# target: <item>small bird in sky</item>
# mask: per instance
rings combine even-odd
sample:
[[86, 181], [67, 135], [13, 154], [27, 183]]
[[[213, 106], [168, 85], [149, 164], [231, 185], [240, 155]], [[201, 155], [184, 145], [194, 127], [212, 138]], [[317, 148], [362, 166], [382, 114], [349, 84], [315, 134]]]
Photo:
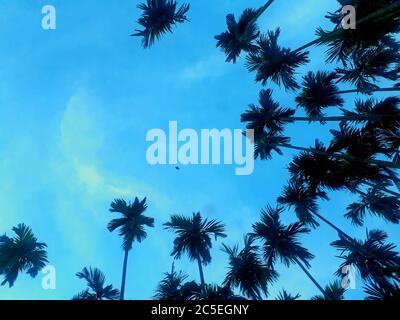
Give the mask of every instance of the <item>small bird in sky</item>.
[[175, 167], [176, 170], [180, 170], [180, 167]]

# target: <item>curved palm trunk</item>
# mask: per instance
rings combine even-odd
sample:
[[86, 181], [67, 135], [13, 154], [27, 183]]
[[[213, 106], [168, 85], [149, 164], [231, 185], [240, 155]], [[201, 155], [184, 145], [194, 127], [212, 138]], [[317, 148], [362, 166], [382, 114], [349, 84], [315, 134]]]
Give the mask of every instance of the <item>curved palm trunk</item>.
[[351, 156], [343, 154], [330, 154], [326, 152], [311, 148], [307, 148], [295, 146], [288, 144], [278, 144], [278, 147], [279, 146], [299, 151], [310, 152], [317, 154], [328, 156], [336, 158], [361, 162], [374, 164], [377, 165], [396, 169], [400, 169], [400, 165], [392, 162], [380, 160], [361, 160]]
[[203, 269], [200, 257], [197, 258], [197, 259], [199, 271], [200, 277], [202, 291], [203, 289], [204, 291], [205, 283]]
[[[338, 29], [334, 31], [325, 36], [322, 36], [304, 45], [293, 51], [292, 50], [292, 54], [295, 54], [306, 49], [315, 45], [317, 45], [322, 44], [335, 39], [343, 32], [347, 31], [342, 29]], [[373, 13], [357, 21], [357, 25], [359, 25], [367, 22], [377, 17], [379, 17], [379, 19], [384, 19], [392, 17], [395, 13], [390, 13], [384, 16], [380, 17], [381, 15], [385, 14], [391, 10], [393, 9], [397, 9], [400, 7], [400, 3], [397, 2]]]
[[[400, 91], [400, 87], [391, 87], [389, 88], [380, 88], [371, 90], [370, 92], [393, 92]], [[348, 90], [338, 91], [337, 94], [357, 93], [361, 92], [357, 89], [352, 89]]]
[[125, 288], [126, 279], [127, 267], [128, 260], [129, 250], [125, 250], [125, 252], [123, 266], [122, 280], [120, 294], [120, 300], [124, 300]]
[[331, 227], [338, 232], [338, 234], [343, 236], [349, 239], [350, 240], [355, 242], [355, 239], [350, 236], [342, 230], [325, 218], [323, 216], [319, 214], [314, 210], [310, 210], [313, 214], [314, 215], [318, 217], [319, 219], [323, 221]]
[[321, 287], [321, 286], [314, 278], [307, 269], [302, 263], [299, 259], [295, 258], [294, 259], [294, 260], [306, 274], [310, 279], [316, 286], [321, 292], [322, 293], [325, 298], [326, 296], [325, 290]]

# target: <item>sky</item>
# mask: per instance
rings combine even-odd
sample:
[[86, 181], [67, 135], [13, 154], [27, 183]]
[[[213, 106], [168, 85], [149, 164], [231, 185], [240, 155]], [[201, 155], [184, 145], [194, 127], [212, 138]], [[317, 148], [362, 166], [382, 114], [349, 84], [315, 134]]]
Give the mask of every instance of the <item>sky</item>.
[[[134, 243], [129, 260], [126, 293], [126, 299], [150, 299], [163, 273], [169, 271], [174, 260], [170, 255], [174, 236], [162, 226], [172, 214], [190, 215], [199, 211], [205, 216], [224, 221], [228, 238], [215, 242], [212, 251], [213, 262], [204, 269], [206, 281], [220, 284], [227, 270], [228, 256], [220, 250], [222, 243], [243, 245], [243, 237], [260, 217], [260, 210], [268, 204], [274, 205], [288, 178], [287, 166], [295, 153], [284, 149], [284, 156], [275, 155], [271, 161], [257, 161], [252, 176], [235, 176], [234, 166], [183, 166], [179, 172], [172, 166], [150, 166], [146, 160], [146, 133], [153, 128], [167, 129], [169, 121], [177, 121], [180, 129], [224, 128], [237, 129], [243, 128], [240, 117], [250, 103], [256, 103], [262, 86], [254, 82], [254, 75], [246, 72], [244, 56], [235, 64], [227, 64], [223, 53], [215, 47], [214, 36], [225, 30], [225, 17], [229, 12], [238, 15], [249, 6], [258, 7], [264, 4], [263, 0], [190, 1], [189, 22], [177, 26], [172, 34], [167, 34], [150, 49], [142, 49], [140, 39], [128, 36], [138, 27], [136, 20], [140, 16], [139, 1], [129, 0], [108, 1], [88, 0], [1, 0], [0, 5], [0, 37], [2, 41], [0, 57], [0, 233], [11, 235], [11, 228], [21, 222], [29, 224], [40, 241], [47, 243], [50, 263], [56, 270], [56, 290], [44, 290], [41, 285], [42, 275], [34, 279], [21, 274], [13, 288], [0, 287], [0, 299], [68, 299], [85, 288], [85, 283], [74, 275], [85, 266], [99, 267], [106, 275], [107, 282], [119, 288], [123, 261], [122, 241], [116, 233], [109, 233], [105, 225], [116, 216], [108, 211], [111, 201], [116, 198], [132, 199], [147, 197], [149, 205], [146, 214], [155, 218], [155, 228], [148, 229], [148, 238], [140, 244]], [[280, 44], [294, 49], [315, 38], [316, 27], [332, 27], [323, 15], [338, 8], [336, 1], [320, 0], [279, 0], [258, 20], [262, 32], [281, 27]], [[315, 256], [310, 271], [323, 286], [334, 280], [334, 274], [341, 262], [335, 249], [329, 245], [338, 237], [329, 227], [322, 225], [300, 240]], [[382, 229], [389, 233], [389, 241], [398, 245], [400, 241], [398, 227], [372, 217], [367, 219], [365, 228], [356, 228], [343, 218], [346, 206], [356, 199], [347, 192], [330, 193], [330, 201], [321, 204], [321, 213], [355, 237], [364, 238], [366, 229]], [[320, 293], [299, 267], [277, 265], [280, 278], [270, 289], [270, 298], [274, 298], [282, 288], [294, 294], [301, 293], [304, 300]], [[304, 124], [289, 125], [287, 131], [294, 145], [311, 146], [316, 138], [328, 142], [330, 129], [336, 125]], [[336, 65], [325, 65], [325, 47], [310, 49], [311, 62], [298, 70], [298, 79], [309, 70], [332, 70]], [[41, 26], [42, 6], [52, 4], [57, 11], [57, 29], [44, 31]], [[295, 94], [268, 82], [267, 87], [274, 90], [274, 98], [284, 107], [294, 107]], [[189, 280], [198, 280], [197, 265], [184, 256], [174, 264], [189, 275]], [[358, 276], [356, 289], [346, 292], [346, 299], [363, 298], [362, 283]], [[297, 221], [292, 211], [286, 211], [281, 218], [286, 223]], [[352, 108], [355, 95], [347, 95], [346, 106]]]

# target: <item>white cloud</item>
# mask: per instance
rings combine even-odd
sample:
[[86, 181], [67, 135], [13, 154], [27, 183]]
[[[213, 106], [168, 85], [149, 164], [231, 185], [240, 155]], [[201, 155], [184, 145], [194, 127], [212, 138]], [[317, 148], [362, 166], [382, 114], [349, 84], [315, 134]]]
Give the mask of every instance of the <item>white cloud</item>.
[[222, 55], [215, 54], [200, 60], [183, 69], [183, 71], [178, 75], [181, 80], [187, 81], [202, 80], [208, 78], [215, 78], [224, 75], [227, 70], [227, 65], [224, 60]]

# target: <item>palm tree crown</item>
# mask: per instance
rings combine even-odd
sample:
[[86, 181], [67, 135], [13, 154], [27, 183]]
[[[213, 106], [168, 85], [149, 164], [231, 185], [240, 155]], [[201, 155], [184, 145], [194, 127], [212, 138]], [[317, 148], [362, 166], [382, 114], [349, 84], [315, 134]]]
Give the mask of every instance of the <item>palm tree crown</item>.
[[263, 264], [260, 260], [257, 253], [258, 247], [253, 244], [253, 240], [247, 236], [245, 238], [245, 246], [240, 252], [237, 245], [233, 248], [223, 245], [223, 249], [229, 256], [229, 270], [224, 281], [224, 285], [231, 287], [239, 287], [243, 294], [251, 299], [262, 299], [262, 293], [266, 296], [268, 295], [268, 284], [277, 279], [278, 275], [276, 271]]
[[284, 87], [289, 90], [294, 90], [299, 88], [299, 87], [295, 79], [295, 69], [304, 64], [309, 63], [308, 52], [293, 52], [289, 49], [278, 46], [278, 38], [280, 34], [280, 30], [279, 28], [275, 31], [270, 31], [265, 35], [261, 35], [257, 42], [258, 50], [254, 52], [250, 52], [247, 58], [247, 64], [249, 72], [256, 72], [256, 81], [265, 85], [269, 79], [279, 85], [283, 84]]
[[224, 230], [225, 228], [223, 224], [214, 220], [203, 219], [200, 212], [192, 214], [194, 215], [190, 218], [178, 215], [171, 216], [170, 221], [164, 224], [165, 228], [172, 230], [176, 233], [177, 237], [174, 241], [174, 247], [171, 255], [178, 259], [185, 253], [187, 253], [190, 260], [194, 261], [195, 260], [200, 259], [202, 264], [206, 265], [211, 262], [211, 257], [210, 250], [212, 246], [211, 236], [214, 236], [216, 240], [219, 237], [226, 237]]
[[145, 48], [149, 47], [164, 34], [168, 32], [172, 32], [172, 27], [173, 25], [187, 21], [186, 15], [190, 8], [190, 4], [183, 4], [177, 11], [177, 3], [173, 0], [147, 0], [147, 3], [142, 3], [137, 6], [143, 11], [142, 16], [137, 22], [142, 26], [143, 26], [144, 30], [136, 30], [137, 32], [131, 36], [139, 36], [143, 37], [142, 43]]
[[263, 254], [268, 266], [272, 267], [278, 259], [287, 266], [300, 260], [308, 267], [310, 267], [309, 261], [315, 257], [305, 248], [298, 242], [298, 237], [311, 231], [301, 223], [297, 222], [286, 226], [281, 223], [279, 215], [283, 212], [283, 208], [279, 207], [274, 208], [267, 205], [266, 210], [262, 210], [261, 222], [258, 222], [253, 225], [253, 233], [250, 234], [253, 238], [261, 240], [263, 243]]
[[221, 47], [227, 56], [226, 61], [235, 63], [237, 59], [242, 51], [249, 52], [253, 52], [257, 50], [257, 46], [253, 42], [258, 38], [259, 34], [255, 19], [257, 15], [257, 11], [253, 9], [246, 9], [237, 22], [233, 14], [227, 15], [226, 20], [227, 26], [227, 30], [219, 35], [215, 36], [217, 43], [217, 47]]
[[310, 72], [304, 77], [303, 86], [303, 90], [299, 96], [296, 99], [297, 104], [305, 109], [308, 116], [313, 117], [319, 117], [323, 116], [322, 109], [329, 107], [341, 107], [345, 101], [338, 94], [339, 90], [333, 81], [337, 79], [337, 74], [330, 72], [323, 72], [319, 71], [316, 73]]
[[119, 299], [120, 295], [119, 290], [114, 288], [110, 285], [105, 286], [105, 276], [103, 272], [97, 268], [93, 268], [89, 267], [89, 269], [85, 267], [82, 271], [77, 273], [76, 276], [80, 279], [86, 280], [88, 288], [83, 291], [77, 295], [73, 297], [73, 300], [115, 300]]
[[25, 272], [32, 277], [36, 277], [39, 271], [43, 269], [48, 262], [47, 253], [45, 249], [47, 246], [45, 243], [39, 242], [32, 232], [32, 229], [24, 224], [19, 224], [12, 229], [16, 237], [10, 238], [5, 235], [0, 237], [0, 274], [4, 276], [4, 280], [1, 285], [9, 284], [9, 287], [12, 287], [17, 278], [19, 273]]
[[119, 235], [123, 237], [123, 249], [130, 251], [134, 241], [142, 242], [147, 236], [144, 226], [150, 227], [154, 227], [154, 219], [143, 215], [144, 211], [147, 209], [146, 198], [141, 201], [136, 197], [133, 203], [127, 203], [125, 200], [119, 199], [114, 200], [111, 204], [110, 212], [113, 212], [122, 214], [121, 218], [114, 219], [110, 221], [107, 227], [110, 233], [119, 228]]

